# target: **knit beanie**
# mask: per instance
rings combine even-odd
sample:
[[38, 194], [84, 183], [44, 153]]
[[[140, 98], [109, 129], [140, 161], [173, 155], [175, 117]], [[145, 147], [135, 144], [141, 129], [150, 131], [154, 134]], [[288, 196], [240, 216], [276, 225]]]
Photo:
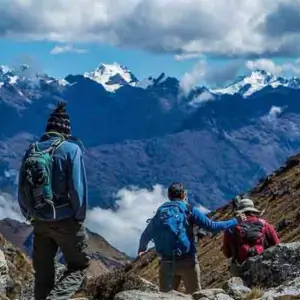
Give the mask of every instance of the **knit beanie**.
[[66, 111], [66, 103], [62, 102], [59, 102], [56, 109], [50, 114], [46, 128], [46, 132], [50, 132], [52, 131], [60, 133], [67, 136], [71, 135], [71, 129], [70, 120], [69, 116]]

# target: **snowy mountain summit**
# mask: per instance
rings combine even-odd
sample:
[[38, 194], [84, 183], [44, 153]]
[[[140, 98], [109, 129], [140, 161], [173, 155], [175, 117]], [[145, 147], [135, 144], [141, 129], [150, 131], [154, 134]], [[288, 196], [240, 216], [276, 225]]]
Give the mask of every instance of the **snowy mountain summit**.
[[211, 90], [212, 93], [217, 94], [230, 94], [232, 95], [237, 93], [242, 95], [246, 98], [254, 93], [259, 91], [268, 86], [275, 88], [280, 86], [284, 86], [292, 88], [299, 89], [300, 87], [300, 79], [296, 78], [289, 79], [289, 80], [272, 74], [263, 70], [255, 70], [246, 76], [242, 76], [238, 78], [233, 83], [229, 85], [224, 88], [219, 89]]
[[101, 84], [107, 91], [112, 92], [117, 90], [124, 85], [128, 85], [135, 86], [138, 81], [134, 74], [126, 67], [122, 66], [116, 62], [112, 64], [101, 64], [95, 71], [89, 72], [84, 73], [84, 76], [93, 80]]

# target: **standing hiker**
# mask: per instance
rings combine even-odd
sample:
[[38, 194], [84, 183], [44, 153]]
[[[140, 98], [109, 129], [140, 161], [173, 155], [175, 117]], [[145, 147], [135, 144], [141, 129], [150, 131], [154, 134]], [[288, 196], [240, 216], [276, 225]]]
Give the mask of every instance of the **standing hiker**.
[[273, 226], [259, 216], [261, 212], [257, 209], [256, 209], [252, 200], [250, 199], [241, 199], [235, 203], [235, 213], [238, 214], [244, 213], [246, 217], [246, 220], [236, 226], [225, 231], [224, 233], [222, 250], [226, 258], [231, 258], [230, 271], [231, 275], [239, 277], [242, 276], [243, 270], [243, 262], [252, 256], [262, 254], [265, 249], [280, 243], [277, 233]]
[[238, 220], [236, 218], [226, 221], [215, 222], [208, 218], [196, 208], [189, 205], [186, 201], [186, 191], [182, 183], [172, 183], [168, 189], [168, 195], [169, 201], [159, 207], [154, 217], [150, 222], [141, 236], [138, 254], [140, 257], [147, 249], [148, 242], [153, 239], [156, 250], [161, 259], [159, 274], [159, 285], [160, 291], [165, 292], [172, 290], [178, 290], [181, 280], [183, 280], [187, 294], [192, 294], [201, 289], [200, 278], [200, 268], [197, 258], [196, 249], [193, 231], [193, 224], [208, 231], [217, 232], [234, 226], [238, 224]]
[[[65, 300], [70, 298], [80, 287], [84, 281], [89, 263], [89, 259], [86, 252], [87, 244], [87, 238], [85, 228], [83, 223], [86, 217], [87, 197], [87, 185], [85, 169], [81, 150], [79, 146], [70, 141], [71, 135], [71, 129], [69, 117], [66, 111], [64, 103], [60, 103], [50, 116], [46, 127], [46, 131], [39, 141], [32, 144], [26, 152], [22, 162], [19, 179], [18, 199], [21, 210], [24, 216], [33, 225], [33, 265], [35, 272], [35, 283], [34, 290], [35, 300]], [[67, 269], [55, 287], [55, 258], [59, 248], [63, 254]]]

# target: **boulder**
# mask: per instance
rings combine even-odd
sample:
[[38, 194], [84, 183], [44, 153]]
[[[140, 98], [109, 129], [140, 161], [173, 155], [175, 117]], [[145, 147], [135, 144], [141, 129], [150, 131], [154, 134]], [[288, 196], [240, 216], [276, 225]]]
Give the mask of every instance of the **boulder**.
[[159, 292], [159, 290], [158, 286], [154, 284], [149, 281], [148, 281], [141, 277], [139, 277], [143, 283], [144, 287], [143, 285], [143, 290], [148, 291], [155, 292]]
[[261, 300], [267, 300], [271, 299], [273, 300], [280, 299], [280, 298], [284, 299], [284, 295], [285, 296], [287, 300], [288, 296], [292, 297], [289, 299], [300, 299], [300, 277], [298, 277], [279, 286], [275, 288], [272, 288], [268, 290], [264, 293], [260, 299]]
[[4, 254], [2, 250], [0, 250], [0, 295], [4, 295], [6, 294], [6, 290], [9, 280], [9, 271], [6, 259]]
[[238, 277], [233, 277], [227, 281], [224, 286], [224, 290], [231, 296], [235, 299], [238, 300], [242, 300], [246, 298], [247, 298], [247, 296], [251, 291], [251, 289], [245, 285], [242, 279]]
[[213, 289], [204, 289], [193, 294], [193, 299], [196, 300], [234, 300], [233, 298], [226, 294], [226, 292], [222, 289], [217, 288]]
[[250, 258], [245, 262], [243, 267], [245, 271], [244, 270], [243, 278], [248, 286], [259, 286], [265, 288], [269, 288], [278, 286], [282, 284], [287, 281], [291, 280], [295, 278], [300, 277], [300, 242], [292, 242], [294, 243], [280, 244], [275, 246], [268, 249], [261, 255]]
[[173, 291], [168, 293], [152, 292], [148, 292], [136, 290], [133, 290], [129, 291], [124, 291], [117, 294], [114, 298], [114, 300], [193, 300], [192, 296], [187, 295], [177, 292]]

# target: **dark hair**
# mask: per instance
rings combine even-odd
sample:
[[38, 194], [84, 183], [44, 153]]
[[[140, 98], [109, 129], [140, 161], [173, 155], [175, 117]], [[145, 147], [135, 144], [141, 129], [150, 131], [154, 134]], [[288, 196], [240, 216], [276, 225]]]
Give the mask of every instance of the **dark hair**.
[[183, 199], [185, 195], [186, 191], [183, 183], [179, 182], [173, 182], [168, 188], [168, 195], [170, 199], [170, 200], [178, 198], [181, 199]]

